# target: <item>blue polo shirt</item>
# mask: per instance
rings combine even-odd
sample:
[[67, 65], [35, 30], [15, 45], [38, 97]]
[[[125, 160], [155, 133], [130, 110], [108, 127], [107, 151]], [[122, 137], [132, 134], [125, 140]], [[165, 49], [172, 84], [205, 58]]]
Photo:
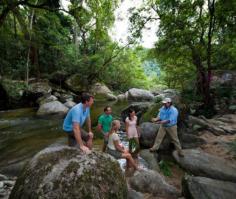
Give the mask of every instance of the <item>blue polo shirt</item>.
[[160, 110], [159, 114], [157, 115], [159, 116], [161, 120], [169, 120], [170, 122], [166, 124], [165, 124], [162, 126], [169, 127], [173, 126], [177, 124], [178, 110], [173, 106], [168, 107], [170, 108], [166, 108], [163, 106]]
[[80, 103], [71, 108], [66, 117], [64, 120], [63, 126], [63, 130], [69, 132], [73, 131], [73, 122], [79, 123], [80, 126], [84, 126], [83, 125], [85, 121], [90, 115], [90, 108], [88, 107], [87, 106], [85, 110], [83, 109], [83, 105], [84, 104]]

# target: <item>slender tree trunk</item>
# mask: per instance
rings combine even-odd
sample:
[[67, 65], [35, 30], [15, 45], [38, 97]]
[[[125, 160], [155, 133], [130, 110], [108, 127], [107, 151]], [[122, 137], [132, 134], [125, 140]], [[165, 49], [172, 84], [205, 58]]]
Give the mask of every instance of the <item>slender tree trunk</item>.
[[6, 7], [8, 8], [5, 8], [2, 12], [0, 16], [0, 28], [2, 26], [5, 20], [5, 19], [10, 11], [11, 11], [10, 7]]
[[211, 61], [212, 49], [212, 38], [214, 26], [215, 20], [214, 14], [215, 12], [215, 0], [212, 1], [208, 0], [208, 6], [210, 17], [209, 21], [208, 36], [207, 53], [207, 64], [208, 68], [207, 69], [208, 74], [207, 75], [207, 80], [208, 88], [209, 88], [208, 92], [210, 92], [210, 85], [212, 73], [212, 65]]
[[17, 38], [17, 28], [15, 15], [13, 15], [14, 23], [14, 37]]
[[[29, 79], [29, 69], [30, 57], [32, 45], [31, 44], [32, 35], [31, 34], [33, 23], [34, 16], [35, 10], [33, 9], [30, 19], [29, 30], [29, 47], [27, 56], [26, 71], [26, 84], [28, 87]], [[38, 0], [36, 0], [35, 4], [39, 3], [38, 2]]]

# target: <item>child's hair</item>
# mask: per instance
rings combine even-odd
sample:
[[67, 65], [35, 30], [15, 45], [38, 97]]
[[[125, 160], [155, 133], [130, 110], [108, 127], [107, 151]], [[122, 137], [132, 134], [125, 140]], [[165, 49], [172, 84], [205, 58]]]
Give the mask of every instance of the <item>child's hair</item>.
[[111, 125], [111, 129], [110, 132], [111, 134], [114, 130], [117, 124], [120, 124], [120, 121], [118, 120], [113, 120]]

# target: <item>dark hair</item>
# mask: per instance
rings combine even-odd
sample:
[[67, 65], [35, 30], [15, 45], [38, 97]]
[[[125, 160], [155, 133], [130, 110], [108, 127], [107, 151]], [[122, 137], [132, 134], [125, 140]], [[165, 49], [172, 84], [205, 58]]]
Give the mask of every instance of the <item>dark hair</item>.
[[83, 104], [87, 102], [85, 101], [89, 101], [91, 99], [89, 98], [94, 98], [91, 94], [87, 93], [83, 93], [81, 97], [81, 101]]
[[130, 121], [131, 119], [131, 118], [130, 114], [135, 111], [135, 110], [131, 108], [128, 110], [128, 115]]
[[104, 109], [104, 113], [105, 112], [109, 109], [107, 108], [112, 108], [110, 106], [106, 106]]

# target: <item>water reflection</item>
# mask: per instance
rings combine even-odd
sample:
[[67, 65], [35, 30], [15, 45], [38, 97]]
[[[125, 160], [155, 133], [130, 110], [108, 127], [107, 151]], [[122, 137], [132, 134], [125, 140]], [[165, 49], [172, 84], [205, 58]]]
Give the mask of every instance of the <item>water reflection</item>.
[[[67, 139], [66, 135], [62, 130], [62, 123], [63, 119], [58, 117], [42, 118], [38, 118], [36, 115], [36, 109], [29, 108], [31, 109], [20, 109], [0, 112], [0, 173], [3, 173], [15, 175], [26, 161], [39, 151], [48, 146], [53, 145], [67, 144]], [[120, 119], [120, 115], [121, 111], [129, 104], [126, 103], [120, 104], [114, 104], [114, 102], [96, 102], [94, 106], [91, 111], [92, 118], [94, 130], [97, 124], [97, 119], [99, 115], [103, 113], [103, 108], [107, 105], [112, 106], [113, 112], [113, 117], [116, 119]], [[94, 150], [101, 150], [102, 145], [103, 141], [101, 136], [97, 136], [95, 131]], [[128, 147], [128, 144], [125, 133], [121, 131], [119, 135], [123, 144]], [[124, 167], [124, 160], [119, 160], [120, 163], [123, 169]], [[144, 162], [141, 159], [140, 162]]]

